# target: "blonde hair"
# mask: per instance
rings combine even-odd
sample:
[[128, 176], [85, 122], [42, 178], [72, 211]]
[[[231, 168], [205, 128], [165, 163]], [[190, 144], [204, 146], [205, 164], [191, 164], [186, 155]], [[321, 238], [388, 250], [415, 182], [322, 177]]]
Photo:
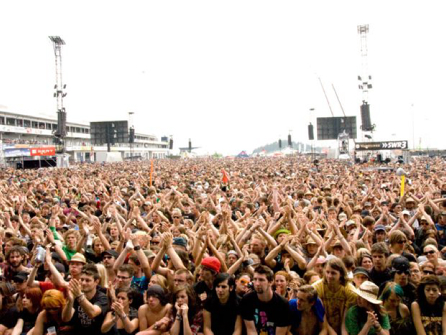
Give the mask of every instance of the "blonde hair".
[[96, 266], [98, 273], [100, 277], [100, 281], [99, 285], [105, 288], [108, 288], [108, 275], [104, 265], [102, 264], [96, 264]]

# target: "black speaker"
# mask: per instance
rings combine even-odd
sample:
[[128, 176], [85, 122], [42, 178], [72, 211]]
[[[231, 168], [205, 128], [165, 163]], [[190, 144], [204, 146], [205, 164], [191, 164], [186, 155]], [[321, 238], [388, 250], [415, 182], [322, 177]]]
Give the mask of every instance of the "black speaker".
[[280, 138], [278, 141], [279, 149], [283, 148], [282, 147], [282, 141]]
[[189, 140], [189, 152], [191, 152], [192, 148], [191, 140]]
[[289, 133], [288, 138], [288, 146], [291, 147], [292, 147], [292, 143], [291, 136]]
[[56, 137], [65, 137], [67, 132], [66, 121], [66, 113], [64, 108], [63, 110], [59, 110], [57, 113], [58, 122], [57, 127], [55, 134]]
[[169, 142], [169, 149], [172, 150], [173, 148], [173, 139], [171, 138]]
[[380, 164], [381, 163], [383, 162], [382, 154], [378, 154], [377, 156], [377, 160]]
[[309, 140], [314, 140], [314, 128], [312, 124], [310, 123], [308, 126], [308, 132]]
[[360, 108], [361, 112], [361, 124], [362, 122], [361, 129], [364, 131], [372, 131], [373, 129], [373, 127], [371, 123], [370, 112], [370, 106], [367, 102], [363, 101], [363, 103]]
[[135, 130], [132, 126], [129, 131], [129, 143], [134, 143], [135, 137]]

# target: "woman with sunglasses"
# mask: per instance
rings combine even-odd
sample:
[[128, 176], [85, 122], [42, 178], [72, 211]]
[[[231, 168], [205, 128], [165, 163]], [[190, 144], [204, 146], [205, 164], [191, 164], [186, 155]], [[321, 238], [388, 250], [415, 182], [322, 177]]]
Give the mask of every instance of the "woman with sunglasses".
[[439, 262], [438, 263], [439, 257], [441, 257], [438, 250], [435, 245], [429, 244], [425, 246], [424, 245], [423, 252], [425, 256], [426, 256], [427, 260], [433, 264], [435, 268], [437, 267]]
[[423, 277], [417, 289], [418, 296], [417, 300], [412, 303], [411, 308], [413, 321], [416, 329], [417, 334], [423, 335], [424, 334], [435, 335], [446, 334], [446, 305], [441, 296], [440, 286], [440, 282], [437, 276], [431, 275], [427, 275], [429, 276]]
[[49, 290], [45, 291], [41, 300], [41, 306], [42, 310], [37, 317], [33, 332], [33, 335], [41, 335], [49, 333], [63, 334], [65, 332], [69, 331], [71, 328], [66, 325], [62, 320], [62, 314], [63, 306], [67, 303], [62, 292], [58, 290], [54, 289]]

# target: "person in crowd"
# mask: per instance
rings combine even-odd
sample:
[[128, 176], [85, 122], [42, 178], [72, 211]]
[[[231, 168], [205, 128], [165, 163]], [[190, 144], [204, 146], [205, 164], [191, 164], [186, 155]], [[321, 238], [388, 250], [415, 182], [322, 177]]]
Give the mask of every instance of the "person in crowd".
[[239, 309], [239, 300], [237, 297], [235, 290], [235, 281], [232, 276], [226, 273], [222, 273], [217, 275], [213, 283], [214, 291], [210, 298], [205, 302], [203, 314], [204, 324], [204, 335], [242, 335], [242, 320]]
[[261, 333], [281, 335], [287, 333], [288, 326], [290, 325], [290, 319], [288, 303], [285, 299], [276, 293], [272, 289], [274, 273], [268, 266], [258, 265], [255, 269], [253, 282], [254, 284], [254, 291], [246, 294], [242, 299], [240, 308], [242, 317], [246, 327], [248, 335]]
[[291, 319], [291, 323], [290, 330], [291, 334], [296, 335], [304, 334], [313, 335], [324, 333], [326, 330], [324, 326], [325, 312], [322, 302], [318, 297], [317, 292], [313, 286], [309, 285], [303, 285], [298, 288], [296, 298], [290, 300], [289, 304]]
[[133, 300], [133, 296], [137, 293], [133, 290], [128, 288], [118, 288], [115, 293], [116, 297], [116, 301], [112, 302], [111, 309], [106, 315], [103, 323], [101, 327], [101, 333], [108, 333], [112, 331], [113, 334], [126, 335], [135, 334], [139, 328], [138, 310], [132, 307], [131, 306]]
[[434, 275], [429, 275], [422, 278], [417, 289], [418, 298], [412, 303], [411, 308], [413, 322], [415, 326], [417, 334], [432, 334], [437, 335], [442, 334], [446, 334], [446, 306], [445, 301], [441, 298], [440, 283], [439, 279]]
[[171, 313], [172, 305], [168, 303], [168, 299], [166, 294], [164, 290], [161, 286], [155, 284], [150, 286], [147, 290], [145, 294], [145, 304], [139, 307], [138, 311], [139, 327], [140, 332], [142, 333], [146, 330], [154, 329], [157, 330], [167, 330], [166, 324], [163, 324], [164, 321], [159, 321], [167, 317]]
[[[189, 286], [178, 286], [173, 293], [173, 310], [172, 314], [174, 321], [170, 330], [170, 335], [197, 335], [203, 333], [203, 311], [201, 304], [198, 300], [198, 296], [193, 288]], [[155, 328], [163, 327], [165, 323], [164, 322], [161, 326], [155, 325]]]
[[73, 278], [70, 282], [68, 287], [67, 302], [63, 309], [62, 318], [62, 322], [71, 322], [74, 328], [74, 331], [78, 334], [96, 335], [100, 333], [102, 324], [109, 306], [107, 295], [98, 289], [100, 277], [95, 265], [89, 264], [83, 267], [81, 273], [79, 280]]
[[343, 320], [348, 309], [356, 303], [356, 292], [353, 286], [349, 281], [346, 269], [341, 259], [333, 258], [327, 262], [323, 279], [316, 282], [313, 285], [324, 305], [326, 314], [325, 326], [327, 330], [328, 334], [332, 335], [341, 333], [344, 325]]
[[349, 308], [346, 315], [345, 322], [345, 327], [349, 335], [365, 334], [369, 334], [373, 328], [372, 333], [376, 334], [385, 335], [389, 335], [390, 323], [389, 318], [382, 306], [382, 301], [378, 299], [379, 286], [369, 281], [364, 281], [360, 287], [356, 289], [357, 297], [356, 305]]
[[407, 334], [415, 334], [415, 330], [412, 322], [409, 308], [404, 304], [402, 303], [402, 299], [404, 296], [404, 292], [401, 287], [397, 284], [393, 282], [388, 282], [385, 286], [380, 298], [383, 302], [384, 309], [389, 316], [390, 322], [390, 335]]
[[16, 335], [27, 334], [30, 330], [34, 328], [35, 323], [41, 308], [40, 301], [41, 303], [42, 293], [40, 288], [27, 288], [24, 293], [22, 300], [22, 309], [19, 313], [18, 319], [16, 324], [13, 329], [11, 335]]
[[62, 312], [64, 307], [66, 303], [66, 299], [61, 291], [54, 289], [50, 289], [45, 291], [40, 302], [42, 311], [38, 314], [34, 328], [32, 332], [33, 335], [43, 335], [48, 333], [65, 334], [70, 334], [71, 328], [69, 324], [62, 322]]

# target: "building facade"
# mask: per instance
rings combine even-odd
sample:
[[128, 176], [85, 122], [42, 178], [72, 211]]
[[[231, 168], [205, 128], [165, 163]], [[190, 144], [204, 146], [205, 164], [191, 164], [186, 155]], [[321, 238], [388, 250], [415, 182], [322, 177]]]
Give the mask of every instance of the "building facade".
[[[0, 141], [1, 145], [0, 158], [0, 165], [5, 166], [19, 167], [32, 164], [40, 164], [37, 166], [51, 166], [53, 161], [55, 161], [56, 147], [53, 134], [57, 128], [57, 119], [13, 113], [0, 110]], [[80, 162], [94, 162], [98, 152], [107, 152], [107, 146], [92, 146], [90, 139], [90, 128], [89, 124], [67, 122], [67, 134], [65, 140], [65, 149], [71, 163]], [[119, 152], [123, 160], [139, 158], [140, 159], [165, 158], [169, 150], [169, 142], [165, 139], [159, 140], [156, 136], [136, 133], [134, 143], [125, 143], [115, 144], [110, 147], [111, 152]]]

